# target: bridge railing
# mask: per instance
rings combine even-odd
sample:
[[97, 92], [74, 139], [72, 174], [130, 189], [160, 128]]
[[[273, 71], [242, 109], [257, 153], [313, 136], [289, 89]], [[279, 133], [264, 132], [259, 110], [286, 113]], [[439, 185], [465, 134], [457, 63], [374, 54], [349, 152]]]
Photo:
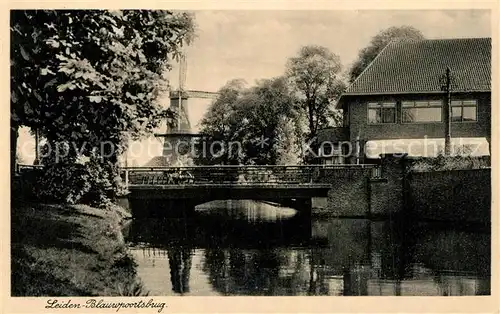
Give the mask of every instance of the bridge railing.
[[301, 184], [314, 183], [323, 172], [324, 170], [331, 169], [338, 171], [346, 171], [350, 172], [355, 169], [370, 168], [377, 167], [373, 165], [315, 165], [293, 166], [258, 166], [254, 165], [244, 166], [236, 166], [224, 165], [222, 166], [203, 166], [181, 167], [136, 167], [122, 168], [122, 177], [127, 185], [174, 185], [197, 184], [275, 184], [279, 183], [294, 184]]
[[[120, 169], [121, 176], [126, 185], [175, 185], [198, 184], [275, 184], [279, 183], [288, 184], [302, 184], [313, 183], [328, 170], [335, 170], [335, 175], [352, 174], [355, 170], [366, 169], [371, 169], [370, 176], [377, 178], [382, 175], [380, 166], [369, 164], [352, 165], [350, 164], [341, 164], [339, 165], [300, 165], [296, 166], [256, 165], [235, 166], [231, 165], [203, 166], [181, 167], [125, 167]], [[43, 165], [18, 165], [16, 171], [18, 174], [29, 173], [36, 173], [43, 168]]]
[[17, 174], [21, 174], [23, 173], [40, 171], [45, 166], [41, 165], [33, 165], [21, 164], [17, 164], [15, 169], [15, 173]]

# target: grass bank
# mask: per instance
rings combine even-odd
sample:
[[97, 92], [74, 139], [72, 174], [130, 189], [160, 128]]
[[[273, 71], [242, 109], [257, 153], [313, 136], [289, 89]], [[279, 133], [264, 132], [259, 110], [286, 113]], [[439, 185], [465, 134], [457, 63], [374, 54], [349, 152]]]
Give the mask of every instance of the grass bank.
[[129, 254], [120, 231], [120, 226], [124, 213], [117, 209], [111, 210], [103, 210], [81, 205], [55, 205], [37, 204], [14, 201], [11, 212], [11, 296], [97, 296], [142, 295], [146, 294], [136, 276], [135, 263]]

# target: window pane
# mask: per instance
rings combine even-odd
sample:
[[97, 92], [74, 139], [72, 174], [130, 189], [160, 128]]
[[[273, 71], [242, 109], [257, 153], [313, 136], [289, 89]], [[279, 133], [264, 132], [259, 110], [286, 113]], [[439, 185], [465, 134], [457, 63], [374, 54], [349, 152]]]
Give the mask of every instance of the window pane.
[[441, 117], [442, 113], [442, 109], [438, 107], [433, 107], [431, 108], [420, 108], [418, 109], [417, 118], [419, 122], [438, 122], [442, 121]]
[[349, 126], [349, 124], [350, 120], [349, 122], [350, 117], [349, 112], [347, 109], [343, 111], [343, 126], [345, 127]]
[[333, 154], [331, 155], [337, 155], [335, 156], [342, 155], [342, 149], [340, 145], [339, 144], [335, 144], [337, 145], [334, 145], [331, 153]]
[[460, 106], [462, 105], [462, 101], [455, 101], [457, 100], [453, 101], [452, 99], [451, 104], [453, 106]]
[[382, 106], [386, 108], [395, 108], [395, 103], [391, 102], [385, 102], [387, 103], [383, 103]]
[[433, 107], [437, 107], [442, 106], [442, 102], [440, 101], [430, 101], [429, 104], [429, 106]]
[[403, 122], [442, 122], [442, 112], [441, 108], [437, 107], [433, 107], [431, 108], [409, 108], [403, 110]]
[[402, 107], [412, 107], [414, 106], [414, 102], [407, 101], [403, 101], [402, 103]]
[[463, 103], [463, 105], [476, 105], [476, 100], [464, 100]]
[[382, 122], [385, 123], [395, 123], [395, 108], [386, 108], [382, 109]]
[[369, 109], [368, 112], [368, 119], [369, 123], [380, 123], [380, 109]]
[[414, 111], [415, 110], [408, 108], [402, 110], [402, 122], [415, 122], [415, 118]]
[[476, 121], [477, 117], [476, 116], [476, 107], [463, 107], [463, 121]]
[[332, 146], [331, 144], [329, 145], [322, 145], [322, 151], [323, 155], [331, 155], [332, 153]]
[[452, 107], [452, 115], [451, 119], [453, 122], [462, 121], [462, 107]]
[[344, 164], [345, 162], [345, 158], [342, 156], [337, 156], [333, 158], [333, 163], [336, 164]]
[[368, 107], [371, 108], [378, 108], [381, 106], [377, 103], [368, 103]]
[[428, 102], [426, 101], [417, 101], [419, 102], [415, 102], [415, 106], [418, 107], [426, 107], [428, 106]]

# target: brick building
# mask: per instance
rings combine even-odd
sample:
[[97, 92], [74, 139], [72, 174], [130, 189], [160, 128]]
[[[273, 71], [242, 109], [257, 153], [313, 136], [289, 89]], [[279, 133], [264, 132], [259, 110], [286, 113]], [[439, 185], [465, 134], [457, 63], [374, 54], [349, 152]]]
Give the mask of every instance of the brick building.
[[405, 153], [415, 156], [431, 156], [439, 154], [443, 150], [445, 133], [445, 93], [442, 88], [447, 66], [451, 71], [451, 134], [453, 147], [462, 149], [454, 151], [476, 155], [488, 155], [491, 132], [491, 38], [468, 38], [466, 39], [446, 39], [392, 42], [386, 46], [365, 70], [348, 88], [336, 105], [344, 114], [344, 127], [323, 129], [319, 132], [318, 141], [323, 144], [320, 149], [320, 155], [324, 163], [363, 162], [378, 158], [380, 153]]

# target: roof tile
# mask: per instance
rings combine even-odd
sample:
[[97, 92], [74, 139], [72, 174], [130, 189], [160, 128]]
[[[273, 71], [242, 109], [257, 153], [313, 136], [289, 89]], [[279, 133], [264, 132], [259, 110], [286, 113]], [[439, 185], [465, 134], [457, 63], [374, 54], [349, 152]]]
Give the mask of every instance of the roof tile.
[[348, 88], [344, 95], [436, 92], [441, 91], [441, 85], [440, 78], [444, 75], [446, 68], [450, 67], [454, 82], [453, 91], [491, 91], [491, 38], [466, 38], [464, 39], [444, 39], [392, 42], [386, 46], [370, 65], [364, 71]]

